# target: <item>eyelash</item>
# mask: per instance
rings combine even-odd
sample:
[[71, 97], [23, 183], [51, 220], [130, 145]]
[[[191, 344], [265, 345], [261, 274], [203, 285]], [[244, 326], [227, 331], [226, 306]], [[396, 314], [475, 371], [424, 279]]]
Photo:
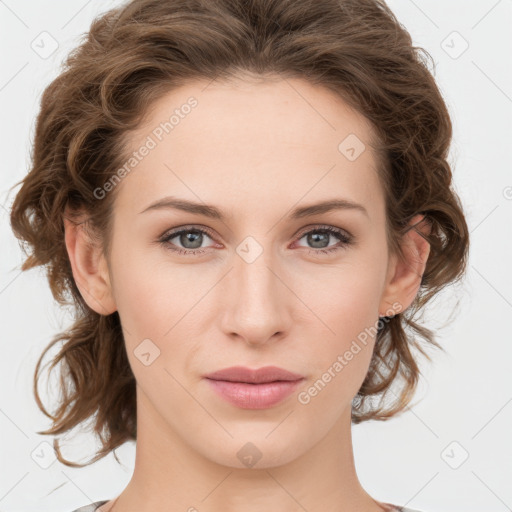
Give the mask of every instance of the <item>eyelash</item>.
[[[346, 234], [340, 229], [329, 226], [318, 226], [313, 229], [301, 233], [297, 240], [298, 240], [311, 233], [326, 233], [331, 234], [338, 238], [342, 244], [342, 245], [332, 247], [325, 249], [313, 249], [309, 248], [308, 253], [318, 255], [318, 253], [331, 254], [341, 249], [345, 248], [353, 243], [353, 236]], [[208, 235], [212, 240], [214, 237], [210, 230], [204, 228], [188, 227], [179, 230], [165, 233], [159, 240], [159, 241], [165, 248], [181, 255], [189, 254], [190, 255], [200, 255], [207, 251], [207, 249], [184, 249], [171, 247], [170, 240], [184, 233], [195, 232]]]

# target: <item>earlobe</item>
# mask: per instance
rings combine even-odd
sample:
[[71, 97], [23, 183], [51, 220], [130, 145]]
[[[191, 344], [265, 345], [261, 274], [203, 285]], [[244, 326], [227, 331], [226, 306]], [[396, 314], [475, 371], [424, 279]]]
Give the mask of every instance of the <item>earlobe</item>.
[[84, 227], [84, 223], [79, 223], [71, 220], [66, 213], [63, 218], [65, 230], [65, 242], [75, 282], [83, 298], [89, 307], [101, 315], [109, 315], [117, 309], [114, 301], [106, 262], [100, 247], [91, 240]]
[[[392, 305], [394, 314], [402, 312], [412, 304], [418, 292], [430, 251], [430, 244], [419, 232], [425, 236], [430, 234], [431, 227], [428, 221], [421, 213], [412, 218], [409, 224], [411, 227], [403, 237], [401, 245], [404, 256], [403, 260], [395, 255], [391, 260], [390, 271], [387, 277], [386, 285], [379, 309], [379, 316], [387, 316]], [[395, 309], [398, 303], [399, 308]]]

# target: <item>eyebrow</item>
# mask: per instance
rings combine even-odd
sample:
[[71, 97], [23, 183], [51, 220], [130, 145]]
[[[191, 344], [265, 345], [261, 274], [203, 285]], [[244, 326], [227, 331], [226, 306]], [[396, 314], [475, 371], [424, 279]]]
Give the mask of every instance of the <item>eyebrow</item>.
[[[167, 196], [151, 204], [139, 213], [141, 214], [152, 210], [169, 209], [176, 209], [190, 213], [201, 215], [215, 219], [225, 221], [226, 216], [217, 207], [203, 203], [199, 203], [184, 199]], [[344, 198], [336, 198], [309, 205], [296, 208], [288, 215], [289, 219], [293, 220], [324, 213], [335, 210], [350, 210], [359, 211], [369, 218], [369, 214], [364, 206], [360, 204]]]

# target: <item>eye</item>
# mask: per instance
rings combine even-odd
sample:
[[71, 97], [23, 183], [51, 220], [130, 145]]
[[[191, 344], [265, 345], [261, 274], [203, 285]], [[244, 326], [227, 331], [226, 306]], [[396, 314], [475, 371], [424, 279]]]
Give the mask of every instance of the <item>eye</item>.
[[[202, 247], [206, 237], [207, 238], [213, 239], [213, 233], [209, 230], [205, 228], [191, 227], [184, 227], [184, 228], [166, 233], [158, 240], [164, 247], [179, 254], [198, 255], [207, 252], [208, 247]], [[330, 254], [346, 247], [353, 243], [353, 236], [340, 229], [330, 226], [320, 226], [300, 234], [298, 241], [306, 238], [306, 243], [312, 244], [312, 248], [307, 252], [318, 255], [319, 253]], [[338, 239], [338, 244], [333, 246], [329, 246], [329, 240], [332, 236]]]
[[[180, 254], [200, 254], [206, 252], [202, 247], [205, 237], [211, 238], [210, 232], [204, 229], [203, 229], [189, 227], [167, 233], [159, 240], [165, 247]], [[176, 242], [171, 241], [176, 239]]]
[[[346, 247], [353, 243], [353, 236], [339, 229], [332, 226], [321, 226], [303, 233], [298, 240], [306, 239], [306, 243], [311, 244], [314, 250], [309, 250], [308, 252], [313, 254], [318, 253], [330, 254]], [[329, 239], [333, 237], [338, 239], [338, 245], [329, 246]]]

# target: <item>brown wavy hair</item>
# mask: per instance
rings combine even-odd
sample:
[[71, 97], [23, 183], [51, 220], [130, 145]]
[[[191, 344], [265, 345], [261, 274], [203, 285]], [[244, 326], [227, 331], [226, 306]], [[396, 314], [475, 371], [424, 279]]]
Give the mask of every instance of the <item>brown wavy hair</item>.
[[[115, 190], [99, 201], [94, 194], [127, 160], [127, 134], [139, 126], [152, 103], [174, 88], [194, 79], [213, 80], [244, 75], [302, 78], [329, 89], [371, 122], [378, 137], [373, 146], [379, 162], [379, 175], [386, 198], [386, 228], [390, 251], [403, 255], [399, 243], [414, 215], [423, 213], [432, 230], [424, 235], [431, 247], [418, 294], [409, 309], [381, 320], [369, 371], [352, 404], [352, 423], [388, 419], [404, 409], [411, 400], [421, 373], [412, 351], [416, 349], [431, 362], [425, 346], [441, 348], [431, 330], [412, 319], [443, 287], [460, 280], [465, 272], [470, 239], [460, 200], [453, 189], [451, 168], [447, 160], [453, 130], [448, 110], [428, 65], [434, 60], [426, 50], [413, 46], [411, 37], [382, 0], [133, 0], [94, 19], [87, 35], [68, 56], [59, 75], [44, 90], [37, 119], [29, 170], [12, 205], [10, 223], [26, 257], [21, 270], [44, 264], [55, 301], [72, 309], [75, 321], [69, 329], [55, 336], [38, 359], [34, 375], [34, 393], [38, 406], [52, 422], [52, 427], [38, 434], [62, 434], [90, 418], [103, 447], [85, 465], [63, 459], [56, 437], [53, 443], [60, 463], [81, 468], [109, 454], [128, 440], [137, 439], [135, 379], [127, 358], [118, 311], [103, 316], [90, 308], [83, 299], [73, 277], [64, 238], [63, 213], [83, 224], [101, 244], [108, 259]], [[60, 366], [60, 394], [57, 410], [51, 415], [39, 399], [38, 388], [42, 359], [58, 341], [63, 345], [51, 361], [49, 372]], [[399, 381], [400, 389], [389, 394]]]

